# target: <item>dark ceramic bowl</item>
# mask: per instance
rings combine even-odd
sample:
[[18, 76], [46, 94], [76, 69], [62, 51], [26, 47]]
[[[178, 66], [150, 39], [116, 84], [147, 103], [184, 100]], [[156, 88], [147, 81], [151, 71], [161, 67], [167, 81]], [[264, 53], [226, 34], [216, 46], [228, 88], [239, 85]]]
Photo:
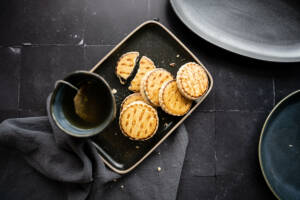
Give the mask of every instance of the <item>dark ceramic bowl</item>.
[[105, 109], [102, 111], [103, 116], [99, 122], [95, 124], [89, 123], [83, 120], [75, 113], [74, 102], [74, 98], [77, 93], [77, 91], [65, 84], [61, 83], [57, 84], [52, 94], [50, 101], [50, 110], [51, 116], [55, 122], [58, 127], [64, 132], [70, 135], [77, 137], [88, 137], [93, 136], [101, 132], [112, 122], [116, 115], [116, 104], [114, 95], [112, 94], [110, 86], [108, 84], [100, 75], [86, 71], [75, 71], [75, 72], [66, 77], [64, 81], [68, 82], [78, 88], [84, 84], [89, 82], [95, 84], [98, 90], [97, 91], [103, 100], [99, 103], [103, 104]]
[[265, 122], [261, 134], [259, 144], [259, 159], [262, 172], [267, 184], [273, 193], [278, 199], [285, 200], [300, 200], [300, 90], [297, 90], [280, 101], [273, 109], [270, 113]]

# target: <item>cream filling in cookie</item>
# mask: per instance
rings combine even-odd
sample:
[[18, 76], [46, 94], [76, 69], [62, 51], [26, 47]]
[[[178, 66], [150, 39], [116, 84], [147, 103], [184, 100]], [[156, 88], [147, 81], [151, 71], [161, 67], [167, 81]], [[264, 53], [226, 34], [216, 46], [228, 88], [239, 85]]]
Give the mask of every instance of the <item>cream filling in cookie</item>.
[[172, 81], [165, 82], [161, 88], [159, 94], [159, 102], [162, 109], [167, 113], [171, 115], [177, 116], [181, 116], [185, 114], [190, 110], [192, 103], [192, 101], [184, 97], [179, 91], [177, 85], [176, 80], [170, 80]]

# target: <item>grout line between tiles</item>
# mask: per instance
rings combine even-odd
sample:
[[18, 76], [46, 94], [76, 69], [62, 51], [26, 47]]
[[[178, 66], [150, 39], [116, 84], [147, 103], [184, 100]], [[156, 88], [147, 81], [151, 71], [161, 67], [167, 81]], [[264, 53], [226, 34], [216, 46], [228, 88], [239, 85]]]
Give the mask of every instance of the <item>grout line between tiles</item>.
[[[213, 104], [215, 112], [214, 113], [214, 145], [213, 143], [214, 147], [214, 155], [215, 167], [214, 165], [215, 169], [214, 168], [215, 175], [215, 186], [216, 188], [216, 183], [217, 167], [217, 140], [216, 125], [217, 122], [216, 117], [217, 112], [216, 111], [216, 93], [217, 92], [213, 91], [213, 103], [215, 104]], [[213, 72], [214, 74], [215, 72], [215, 68]], [[216, 196], [216, 190], [215, 192], [215, 198]]]
[[61, 47], [78, 47], [83, 45], [76, 43], [78, 44], [40, 44], [24, 43], [20, 44], [25, 47], [38, 47], [42, 46], [40, 47], [48, 46], [52, 46], [56, 47], [54, 46]]
[[23, 53], [21, 45], [19, 48], [20, 48], [20, 56], [19, 54], [20, 58], [19, 62], [18, 77], [18, 81], [17, 79], [18, 83], [17, 94], [18, 95], [17, 98], [18, 98], [17, 101], [18, 117], [19, 117], [20, 102], [21, 90], [21, 77], [22, 63]]
[[200, 178], [214, 178], [217, 176], [213, 175], [209, 176], [211, 175], [192, 175], [193, 177]]
[[217, 200], [218, 198], [217, 193], [218, 195], [217, 188], [217, 177], [216, 175], [214, 179], [215, 183], [214, 181], [215, 184], [214, 185], [215, 189], [214, 194], [214, 200]]
[[21, 48], [22, 46], [23, 45], [11, 44], [9, 45], [0, 45], [0, 48], [10, 48], [8, 47], [17, 48]]
[[[78, 44], [80, 43], [76, 44], [36, 44], [26, 43], [18, 44], [4, 45], [0, 45], [0, 48], [15, 47], [48, 47], [46, 46], [53, 47], [72, 47], [89, 46], [87, 47], [92, 46], [90, 47], [95, 46], [100, 46], [98, 47], [105, 46], [112, 46], [112, 47], [116, 45], [117, 44], [87, 44], [83, 42], [83, 44]], [[83, 40], [84, 42], [84, 39]]]
[[216, 111], [214, 110], [199, 110], [199, 112], [207, 113], [211, 113]]
[[103, 46], [112, 47], [116, 45], [104, 44], [84, 44], [85, 47], [96, 47], [100, 46], [99, 47]]
[[82, 48], [83, 46], [83, 64], [85, 68], [87, 62], [86, 53], [86, 45], [85, 41], [87, 25], [87, 18], [88, 4], [86, 0], [85, 3], [85, 4], [83, 16], [83, 31], [82, 35], [83, 41]]
[[[85, 47], [86, 43], [85, 44], [86, 39], [85, 41], [87, 27], [88, 22], [87, 24], [87, 17], [88, 5], [87, 1], [85, 1], [85, 5], [83, 11], [83, 28], [82, 35], [82, 39], [81, 41], [83, 41], [81, 45], [84, 47]], [[79, 42], [79, 43], [80, 44], [82, 42]]]
[[[17, 107], [19, 111], [20, 107], [20, 100], [21, 86], [21, 70], [20, 68], [18, 74], [19, 74], [18, 77], [18, 84], [17, 93], [18, 97], [17, 102]], [[21, 68], [21, 64], [20, 67]]]
[[87, 46], [114, 46], [117, 44], [86, 44], [84, 41], [85, 41], [83, 37], [82, 41], [83, 40], [83, 44], [80, 43], [80, 42], [76, 44], [36, 44], [28, 43], [14, 44], [0, 45], [0, 48], [15, 47], [44, 47], [51, 46], [49, 47], [53, 46], [56, 47], [54, 46], [61, 47], [70, 47]]
[[199, 110], [199, 112], [205, 113], [209, 113], [216, 112], [214, 113], [221, 112], [230, 112], [234, 113], [234, 112], [249, 113], [265, 113], [268, 111], [260, 110], [233, 110], [235, 109], [231, 110], [224, 110], [218, 109], [220, 110]]
[[249, 113], [264, 113], [268, 111], [260, 110], [216, 110], [216, 112], [234, 112]]
[[276, 96], [275, 89], [275, 79], [276, 78], [272, 77], [272, 81], [273, 93], [273, 108], [275, 105], [275, 100]]
[[86, 66], [87, 61], [86, 50], [86, 46], [84, 43], [83, 50], [83, 58], [84, 66]]
[[214, 145], [213, 143], [214, 147], [214, 162], [215, 160], [214, 170], [215, 178], [217, 174], [217, 149], [216, 151], [217, 145], [217, 141], [216, 126], [216, 112], [214, 112]]

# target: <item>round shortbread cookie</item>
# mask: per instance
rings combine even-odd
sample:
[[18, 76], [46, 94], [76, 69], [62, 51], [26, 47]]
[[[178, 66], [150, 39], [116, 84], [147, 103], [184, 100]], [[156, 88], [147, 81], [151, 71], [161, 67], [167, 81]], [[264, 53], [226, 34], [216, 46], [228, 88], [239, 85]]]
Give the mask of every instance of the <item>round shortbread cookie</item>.
[[176, 80], [170, 80], [172, 81], [165, 82], [161, 88], [159, 92], [159, 102], [162, 109], [167, 113], [171, 115], [177, 116], [181, 116], [187, 113], [190, 109], [192, 104], [192, 100], [190, 100], [184, 97], [179, 91], [177, 85]]
[[203, 67], [198, 64], [193, 62], [189, 62], [180, 67], [179, 71], [178, 69], [176, 80], [178, 88], [182, 95], [189, 99], [194, 100], [198, 99], [200, 97], [207, 91], [209, 84], [208, 76], [203, 68]]
[[166, 82], [174, 79], [171, 73], [161, 68], [157, 68], [147, 73], [143, 78], [141, 82], [141, 86], [140, 90], [142, 95], [145, 99], [148, 102], [152, 105], [157, 107], [158, 105], [159, 107], [159, 91], [162, 85]]
[[139, 92], [140, 90], [140, 84], [141, 80], [145, 75], [148, 72], [156, 68], [156, 67], [153, 61], [149, 58], [143, 55], [139, 62], [139, 67], [137, 72], [128, 89], [135, 92]]
[[157, 112], [153, 107], [143, 102], [139, 101], [129, 104], [128, 106], [124, 108], [120, 114], [119, 122], [120, 128], [123, 134], [133, 140], [146, 140], [152, 137], [156, 132], [158, 128], [159, 120]]
[[134, 93], [132, 94], [131, 94], [124, 99], [120, 107], [120, 112], [127, 106], [133, 102], [140, 101], [147, 103], [144, 100], [144, 99], [140, 93]]
[[124, 84], [125, 84], [123, 80], [125, 80], [125, 82], [132, 73], [136, 63], [137, 59], [139, 55], [139, 52], [129, 52], [124, 54], [119, 58], [119, 61], [117, 62], [116, 69], [115, 69], [117, 77], [119, 78], [121, 83]]

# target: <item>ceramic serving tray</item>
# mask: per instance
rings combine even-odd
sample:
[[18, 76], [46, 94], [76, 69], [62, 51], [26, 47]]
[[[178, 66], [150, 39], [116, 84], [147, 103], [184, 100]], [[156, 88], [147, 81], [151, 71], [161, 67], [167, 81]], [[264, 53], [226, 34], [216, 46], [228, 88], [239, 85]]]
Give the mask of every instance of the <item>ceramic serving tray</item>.
[[300, 90], [297, 90], [286, 97], [277, 104], [266, 119], [262, 131], [259, 144], [259, 159], [262, 172], [265, 179], [270, 189], [277, 198], [283, 200], [292, 200], [300, 199]]
[[[190, 111], [184, 116], [180, 117], [176, 117], [166, 114], [158, 107], [159, 123], [158, 130], [154, 136], [148, 140], [144, 141], [133, 141], [124, 136], [121, 132], [119, 126], [118, 117], [120, 113], [120, 105], [125, 97], [132, 93], [128, 88], [129, 84], [133, 77], [129, 78], [126, 85], [121, 84], [115, 74], [115, 66], [120, 56], [129, 51], [138, 51], [140, 56], [144, 55], [152, 59], [157, 67], [164, 68], [170, 72], [175, 76], [180, 66], [187, 62], [195, 62], [203, 65], [184, 44], [177, 39], [170, 31], [161, 24], [155, 21], [146, 21], [134, 30], [108, 53], [108, 54], [93, 67], [91, 71], [100, 75], [106, 80], [111, 87], [116, 90], [115, 96], [117, 107], [117, 117], [106, 130], [92, 139], [94, 144], [98, 150], [100, 156], [107, 166], [117, 173], [124, 174], [129, 172], [137, 166], [148, 156], [196, 109], [211, 91], [213, 84], [213, 80], [210, 73], [205, 69], [209, 78], [209, 87], [206, 93], [198, 100], [194, 102]], [[176, 63], [172, 68], [169, 63]], [[134, 72], [138, 71], [135, 68]]]

